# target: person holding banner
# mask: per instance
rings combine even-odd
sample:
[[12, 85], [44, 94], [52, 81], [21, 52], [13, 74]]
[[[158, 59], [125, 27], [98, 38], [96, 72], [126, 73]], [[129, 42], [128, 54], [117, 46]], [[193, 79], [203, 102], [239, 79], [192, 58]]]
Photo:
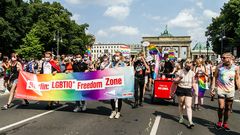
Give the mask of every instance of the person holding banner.
[[103, 70], [109, 68], [111, 65], [111, 63], [108, 56], [105, 54], [103, 57], [103, 61], [100, 65], [100, 69]]
[[[143, 54], [139, 54], [137, 58], [137, 62], [136, 60], [134, 64], [135, 76], [135, 80], [134, 84], [135, 94], [134, 93], [135, 98], [135, 102], [133, 106], [133, 108], [137, 108], [139, 106], [137, 105], [142, 106], [143, 106], [142, 103], [143, 98], [145, 81], [146, 81], [145, 79], [145, 75], [149, 73], [150, 73], [150, 69], [145, 60]], [[140, 92], [140, 97], [139, 94], [139, 90]]]
[[[76, 57], [76, 59], [73, 64], [73, 72], [87, 72], [88, 70], [88, 64], [82, 61], [82, 56], [79, 54], [78, 54], [74, 57]], [[85, 111], [87, 107], [86, 106], [86, 101], [76, 101], [76, 106], [74, 110], [72, 111], [76, 112]]]
[[[10, 104], [11, 104], [14, 98], [15, 93], [17, 86], [19, 72], [22, 70], [22, 65], [19, 61], [19, 58], [17, 54], [13, 53], [12, 53], [11, 57], [10, 68], [11, 69], [10, 74], [11, 72], [9, 80], [8, 85], [11, 85], [10, 95], [8, 100], [7, 104], [2, 107], [2, 110], [6, 110], [10, 108]], [[30, 104], [29, 103], [25, 98], [24, 100], [26, 105]]]
[[[120, 113], [122, 106], [122, 99], [111, 99], [110, 103], [111, 101], [112, 112], [110, 116], [108, 117], [111, 119], [115, 118], [116, 119], [120, 118], [121, 114]], [[121, 52], [117, 51], [117, 53], [116, 51], [113, 57], [113, 62], [112, 62], [110, 67], [112, 68], [119, 67], [124, 67], [127, 65], [124, 62], [124, 58]]]
[[[51, 74], [55, 75], [59, 72], [60, 74], [61, 70], [60, 67], [56, 64], [52, 58], [52, 53], [48, 51], [49, 52], [45, 52], [45, 60], [42, 64], [42, 67], [40, 71], [40, 74]], [[52, 109], [53, 105], [54, 102], [50, 101], [46, 107], [46, 109]]]

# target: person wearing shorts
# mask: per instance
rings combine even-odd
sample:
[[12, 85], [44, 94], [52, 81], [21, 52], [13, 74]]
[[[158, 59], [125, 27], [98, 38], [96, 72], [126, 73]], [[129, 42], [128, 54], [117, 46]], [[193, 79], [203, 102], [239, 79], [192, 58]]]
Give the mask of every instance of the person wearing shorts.
[[[184, 68], [179, 70], [176, 74], [176, 79], [175, 77], [174, 82], [177, 86], [176, 95], [178, 96], [179, 108], [179, 116], [180, 114], [179, 123], [181, 124], [185, 123], [184, 122], [183, 114], [184, 106], [185, 105], [187, 112], [188, 119], [189, 123], [187, 126], [189, 128], [195, 127], [194, 126], [194, 124], [192, 120], [192, 106], [191, 108], [192, 102], [192, 89], [195, 85], [195, 73], [191, 70], [192, 66], [192, 63], [190, 59], [187, 59]], [[173, 91], [172, 94], [174, 94]]]
[[8, 87], [8, 83], [10, 76], [11, 72], [10, 74], [11, 68], [10, 67], [10, 63], [7, 56], [4, 56], [3, 58], [3, 62], [2, 66], [4, 70], [4, 85], [5, 89], [4, 92], [9, 91], [11, 91], [7, 89]]
[[230, 53], [224, 53], [222, 56], [222, 64], [221, 64], [217, 67], [213, 78], [211, 92], [211, 96], [214, 96], [215, 94], [215, 90], [216, 90], [218, 97], [219, 108], [218, 109], [218, 121], [216, 125], [217, 129], [223, 128], [228, 131], [230, 129], [228, 125], [228, 121], [231, 108], [232, 104], [233, 104], [233, 100], [235, 93], [235, 81], [236, 83], [238, 88], [240, 88], [239, 81], [239, 67], [235, 65], [232, 61], [233, 55]]
[[[22, 66], [20, 62], [19, 63], [19, 58], [17, 54], [13, 53], [12, 52], [11, 58], [12, 56], [10, 64], [11, 71], [11, 74], [9, 79], [9, 83], [12, 83], [11, 90], [10, 88], [10, 93], [7, 104], [2, 107], [2, 110], [8, 110], [10, 107], [10, 105], [12, 102], [13, 101], [17, 86], [18, 78], [18, 74], [19, 76], [20, 71], [22, 71]], [[26, 105], [30, 104], [29, 103], [25, 98], [24, 100]]]

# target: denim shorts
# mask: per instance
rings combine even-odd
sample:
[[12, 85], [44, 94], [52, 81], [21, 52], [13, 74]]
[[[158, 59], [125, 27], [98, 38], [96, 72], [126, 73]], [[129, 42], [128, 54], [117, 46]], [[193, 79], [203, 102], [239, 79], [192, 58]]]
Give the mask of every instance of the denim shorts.
[[231, 91], [232, 92], [227, 92], [220, 90], [218, 90], [217, 93], [219, 98], [234, 98], [235, 94], [235, 90]]
[[13, 82], [13, 84], [17, 84], [18, 83], [18, 79], [15, 79]]

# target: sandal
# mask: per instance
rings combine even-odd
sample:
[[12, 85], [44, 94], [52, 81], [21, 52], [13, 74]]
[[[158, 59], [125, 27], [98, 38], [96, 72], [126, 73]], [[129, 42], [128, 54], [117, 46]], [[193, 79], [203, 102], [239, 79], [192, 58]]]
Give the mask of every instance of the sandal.
[[0, 108], [3, 110], [7, 110], [11, 107], [9, 106], [11, 105], [7, 104], [2, 107]]

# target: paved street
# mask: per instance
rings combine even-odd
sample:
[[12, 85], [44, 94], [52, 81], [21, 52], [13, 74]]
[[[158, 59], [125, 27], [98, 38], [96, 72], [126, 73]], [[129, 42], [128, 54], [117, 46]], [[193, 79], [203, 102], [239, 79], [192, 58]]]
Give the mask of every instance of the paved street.
[[[42, 102], [33, 102], [28, 106], [20, 106], [21, 100], [15, 100], [15, 105], [9, 110], [6, 111], [0, 110], [0, 135], [40, 135], [44, 134], [59, 135], [100, 135], [98, 134], [107, 135], [149, 135], [151, 132], [154, 133], [154, 127], [157, 129], [155, 134], [160, 135], [212, 135], [218, 135], [222, 134], [231, 135], [235, 135], [240, 134], [239, 122], [240, 122], [240, 102], [234, 102], [234, 111], [230, 119], [230, 126], [233, 131], [226, 132], [222, 130], [216, 130], [213, 126], [213, 122], [216, 122], [217, 118], [216, 112], [217, 106], [217, 100], [211, 102], [209, 97], [205, 97], [206, 104], [202, 111], [193, 112], [193, 119], [196, 125], [193, 129], [187, 129], [185, 125], [178, 124], [178, 117], [177, 106], [165, 101], [157, 101], [154, 105], [150, 103], [149, 94], [146, 94], [145, 99], [144, 107], [133, 110], [130, 105], [131, 101], [125, 100], [123, 105], [122, 116], [119, 120], [107, 118], [111, 112], [109, 102], [88, 101], [88, 110], [83, 113], [76, 113], [72, 112], [74, 103], [60, 103], [64, 105], [52, 111], [45, 110], [46, 103]], [[8, 95], [0, 96], [0, 102], [2, 106], [7, 100]]]

